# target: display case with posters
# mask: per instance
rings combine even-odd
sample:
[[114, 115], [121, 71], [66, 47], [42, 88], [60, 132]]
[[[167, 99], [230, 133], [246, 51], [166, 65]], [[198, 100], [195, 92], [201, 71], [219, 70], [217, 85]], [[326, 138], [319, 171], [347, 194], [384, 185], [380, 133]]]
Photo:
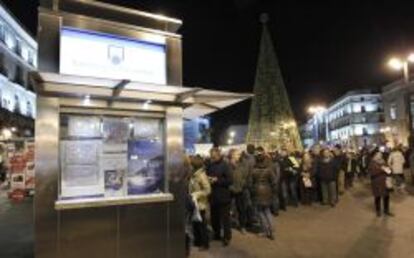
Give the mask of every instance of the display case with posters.
[[85, 201], [93, 205], [102, 205], [107, 201], [113, 202], [127, 200], [132, 198], [167, 194], [164, 179], [165, 172], [164, 137], [163, 120], [158, 118], [145, 118], [86, 115], [78, 115], [62, 114], [60, 120], [60, 163], [61, 169], [59, 198], [57, 205], [67, 203], [84, 205]]

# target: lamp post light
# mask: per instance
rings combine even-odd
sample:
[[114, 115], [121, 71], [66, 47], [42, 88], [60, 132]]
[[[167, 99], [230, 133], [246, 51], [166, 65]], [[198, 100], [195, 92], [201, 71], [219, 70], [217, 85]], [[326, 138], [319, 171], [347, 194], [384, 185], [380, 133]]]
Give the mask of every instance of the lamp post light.
[[414, 63], [414, 53], [410, 53], [405, 59], [401, 59], [397, 57], [395, 57], [391, 58], [388, 62], [388, 66], [392, 69], [398, 71], [403, 71], [403, 78], [405, 83], [409, 83], [410, 82], [409, 63]]
[[317, 105], [313, 105], [308, 108], [308, 113], [312, 115], [313, 116], [312, 118], [314, 126], [312, 127], [314, 128], [313, 137], [314, 138], [316, 143], [318, 143], [321, 141], [320, 132], [319, 134], [320, 128], [320, 123], [323, 121], [320, 121], [324, 118], [322, 117], [323, 113], [327, 110], [325, 106]]
[[236, 132], [234, 131], [230, 131], [228, 136], [227, 143], [229, 145], [230, 145], [234, 144], [236, 135]]

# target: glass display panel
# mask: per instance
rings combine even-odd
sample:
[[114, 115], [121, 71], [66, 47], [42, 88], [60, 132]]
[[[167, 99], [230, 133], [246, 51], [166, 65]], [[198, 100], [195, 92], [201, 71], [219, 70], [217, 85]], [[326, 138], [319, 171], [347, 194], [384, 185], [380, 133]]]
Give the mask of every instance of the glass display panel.
[[141, 195], [165, 192], [164, 181], [165, 168], [164, 161], [164, 133], [163, 120], [150, 118], [132, 118], [96, 116], [62, 115], [60, 125], [61, 129], [60, 154], [61, 172], [60, 177], [60, 199], [73, 199], [92, 198], [119, 197], [135, 195]]

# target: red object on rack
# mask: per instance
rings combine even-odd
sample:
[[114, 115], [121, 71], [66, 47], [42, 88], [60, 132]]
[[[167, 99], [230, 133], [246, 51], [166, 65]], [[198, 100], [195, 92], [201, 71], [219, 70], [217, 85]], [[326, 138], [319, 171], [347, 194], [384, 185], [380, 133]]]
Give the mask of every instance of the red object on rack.
[[13, 200], [11, 201], [19, 202], [23, 201], [26, 195], [26, 191], [20, 189], [16, 189], [12, 191], [9, 194], [9, 199]]

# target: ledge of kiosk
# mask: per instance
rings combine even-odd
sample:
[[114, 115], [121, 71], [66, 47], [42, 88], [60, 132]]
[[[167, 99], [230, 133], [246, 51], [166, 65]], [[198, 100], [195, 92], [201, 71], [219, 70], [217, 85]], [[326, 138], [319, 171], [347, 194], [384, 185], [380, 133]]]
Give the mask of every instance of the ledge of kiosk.
[[170, 202], [174, 200], [174, 196], [169, 193], [162, 193], [158, 194], [151, 194], [135, 196], [117, 197], [96, 198], [92, 198], [71, 200], [59, 200], [55, 202], [55, 210], [65, 210], [76, 209], [91, 208], [129, 205], [151, 203]]

